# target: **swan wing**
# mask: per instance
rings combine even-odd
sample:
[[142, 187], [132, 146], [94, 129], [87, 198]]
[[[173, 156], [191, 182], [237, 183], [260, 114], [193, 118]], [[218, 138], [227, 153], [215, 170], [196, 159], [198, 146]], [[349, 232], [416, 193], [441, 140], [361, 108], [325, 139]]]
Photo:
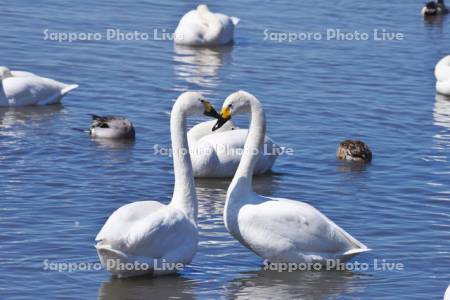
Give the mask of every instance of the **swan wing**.
[[246, 204], [239, 211], [238, 218], [239, 230], [245, 243], [258, 254], [273, 261], [289, 261], [330, 258], [343, 255], [347, 252], [360, 252], [356, 249], [369, 249], [312, 206], [306, 203], [282, 198], [270, 198], [260, 197], [265, 200], [256, 204]]
[[95, 239], [98, 242], [113, 244], [117, 241], [122, 242], [128, 234], [129, 229], [136, 223], [155, 213], [164, 207], [162, 203], [155, 201], [140, 201], [125, 205], [119, 208], [111, 214], [98, 234]]
[[194, 224], [190, 223], [184, 214], [180, 211], [173, 208], [154, 201], [143, 201], [129, 204], [122, 207], [115, 211], [107, 221], [102, 229], [96, 237], [97, 246], [107, 247], [131, 257], [140, 257], [161, 258], [174, 251], [185, 249], [186, 247], [193, 248], [197, 246], [197, 239], [192, 237], [196, 234], [196, 228]]
[[190, 262], [190, 254], [194, 254], [197, 246], [197, 226], [189, 220], [184, 213], [167, 205], [155, 214], [136, 223], [130, 230], [127, 237], [127, 242], [129, 249], [134, 256], [143, 256], [155, 258], [160, 258], [164, 257], [179, 260], [184, 259], [183, 255], [187, 255]]

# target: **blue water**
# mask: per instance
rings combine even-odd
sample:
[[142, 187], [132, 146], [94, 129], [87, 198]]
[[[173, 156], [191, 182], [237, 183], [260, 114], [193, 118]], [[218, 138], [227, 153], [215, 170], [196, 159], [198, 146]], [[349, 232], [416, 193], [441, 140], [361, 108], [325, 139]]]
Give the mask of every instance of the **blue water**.
[[[44, 32], [105, 32], [108, 27], [124, 31], [173, 32], [180, 17], [195, 6], [196, 2], [134, 1], [48, 1], [11, 1], [0, 10], [1, 64], [17, 70], [26, 70], [69, 83], [76, 83], [81, 86], [65, 98], [61, 106], [0, 110], [0, 293], [1, 299], [144, 299], [188, 298], [361, 299], [441, 299], [450, 279], [450, 99], [435, 95], [433, 69], [438, 59], [448, 54], [450, 17], [426, 23], [419, 14], [422, 3], [405, 1], [301, 1], [240, 1], [210, 2], [210, 9], [240, 17], [235, 46], [223, 49], [176, 49], [170, 40], [120, 41], [110, 40], [63, 42], [44, 40]], [[367, 271], [281, 273], [262, 270], [262, 260], [235, 241], [225, 230], [221, 217], [228, 180], [197, 180], [201, 241], [194, 262], [179, 275], [160, 278], [113, 279], [105, 270], [62, 272], [44, 270], [44, 262], [98, 262], [93, 239], [108, 216], [120, 206], [138, 200], [153, 199], [168, 203], [173, 187], [172, 160], [168, 157], [154, 154], [153, 145], [169, 145], [169, 112], [175, 98], [184, 90], [199, 90], [218, 107], [226, 96], [240, 88], [254, 93], [264, 104], [268, 121], [268, 135], [281, 146], [294, 148], [294, 156], [280, 156], [273, 170], [274, 174], [257, 178], [254, 190], [263, 194], [302, 200], [313, 205], [373, 250], [354, 259], [372, 265]], [[264, 40], [264, 29], [274, 32], [326, 32], [327, 28], [371, 33], [374, 28], [405, 34], [402, 41], [300, 41], [289, 43]], [[136, 143], [97, 143], [75, 128], [87, 128], [90, 113], [125, 115], [134, 122], [137, 134]], [[335, 161], [337, 143], [347, 138], [358, 138], [368, 142], [375, 156], [372, 164], [360, 169]], [[376, 271], [373, 266], [374, 259], [404, 264], [404, 270]]]

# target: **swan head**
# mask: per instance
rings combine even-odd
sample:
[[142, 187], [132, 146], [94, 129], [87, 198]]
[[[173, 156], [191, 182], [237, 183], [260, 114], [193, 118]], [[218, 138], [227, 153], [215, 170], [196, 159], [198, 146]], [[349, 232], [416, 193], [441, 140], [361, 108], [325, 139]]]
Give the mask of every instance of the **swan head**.
[[201, 114], [218, 119], [220, 116], [215, 109], [211, 103], [201, 94], [197, 92], [185, 92], [179, 96], [177, 102], [185, 115], [199, 115]]
[[206, 13], [210, 12], [208, 6], [205, 4], [201, 4], [197, 6], [197, 11], [200, 13]]
[[10, 69], [4, 66], [0, 66], [0, 80], [1, 80], [12, 77], [12, 73], [11, 73]]
[[247, 92], [243, 91], [238, 91], [228, 96], [224, 102], [217, 123], [213, 126], [213, 132], [223, 126], [226, 122], [232, 118], [232, 115], [248, 113], [251, 107], [251, 102], [254, 101], [259, 102], [254, 96]]

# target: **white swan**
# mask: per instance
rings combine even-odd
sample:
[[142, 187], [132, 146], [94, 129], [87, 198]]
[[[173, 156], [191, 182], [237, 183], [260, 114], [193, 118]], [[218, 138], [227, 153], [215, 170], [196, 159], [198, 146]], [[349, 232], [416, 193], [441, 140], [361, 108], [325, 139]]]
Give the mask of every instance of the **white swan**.
[[[180, 267], [190, 263], [196, 251], [198, 238], [197, 221], [197, 199], [186, 133], [186, 118], [191, 115], [202, 114], [211, 115], [211, 106], [201, 94], [193, 92], [186, 92], [179, 96], [172, 109], [170, 123], [175, 179], [175, 184], [172, 199], [168, 205], [153, 201], [142, 201], [125, 205], [116, 210], [108, 219], [96, 237], [96, 248], [101, 262], [108, 270], [119, 277], [126, 277], [150, 273], [157, 275], [172, 273], [179, 271]], [[128, 263], [138, 266], [128, 270], [122, 267]], [[148, 265], [149, 269], [143, 271]]]
[[445, 291], [444, 299], [442, 300], [450, 300], [450, 284], [447, 288], [446, 293]]
[[102, 116], [92, 115], [92, 121], [90, 127], [89, 134], [94, 138], [124, 139], [133, 139], [135, 136], [135, 131], [133, 126], [131, 122], [127, 119], [123, 117], [117, 116]]
[[66, 84], [47, 78], [38, 76], [32, 73], [23, 71], [11, 71], [6, 67], [0, 66], [0, 106], [9, 106], [13, 107], [35, 105], [44, 105], [58, 103], [70, 91], [78, 87], [76, 84]]
[[[248, 132], [248, 129], [242, 129], [233, 124], [230, 120], [217, 130], [211, 131], [216, 121], [207, 121], [198, 124], [189, 130], [188, 135], [188, 140], [191, 151], [191, 157], [195, 177], [199, 178], [214, 177], [232, 177], [235, 173], [239, 164]], [[254, 170], [255, 175], [263, 174], [270, 171], [276, 160], [280, 149], [270, 138], [266, 136], [264, 142], [264, 147], [265, 151], [259, 154]]]
[[231, 43], [233, 40], [235, 26], [239, 23], [239, 19], [235, 17], [230, 17], [223, 14], [210, 12], [207, 5], [201, 4], [195, 10], [191, 10], [182, 17], [174, 33], [174, 40], [176, 44], [192, 46], [208, 46], [223, 45]]
[[437, 92], [438, 92], [445, 95], [450, 95], [450, 55], [443, 57], [436, 65], [434, 71], [437, 82], [436, 83], [436, 88]]
[[261, 150], [265, 132], [265, 117], [263, 109], [259, 101], [252, 95], [243, 91], [239, 91], [232, 94], [225, 100], [221, 113], [222, 121], [228, 120], [232, 114], [249, 113], [251, 117], [250, 129], [241, 161], [234, 177], [228, 189], [224, 211], [224, 222], [227, 229], [237, 240], [261, 257], [267, 259], [273, 263], [286, 263], [323, 262], [329, 259], [340, 259], [344, 261], [358, 254], [369, 250], [368, 248], [345, 231], [312, 206], [306, 203], [282, 198], [263, 197], [253, 192], [252, 187], [252, 174], [257, 158], [256, 152]]

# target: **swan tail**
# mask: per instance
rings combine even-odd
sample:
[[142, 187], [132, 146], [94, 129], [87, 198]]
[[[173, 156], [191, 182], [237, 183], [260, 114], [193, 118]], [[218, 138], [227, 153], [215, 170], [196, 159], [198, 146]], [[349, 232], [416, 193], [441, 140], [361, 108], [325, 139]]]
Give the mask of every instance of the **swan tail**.
[[64, 95], [73, 90], [79, 87], [77, 84], [69, 84], [71, 85], [66, 85], [61, 91], [62, 95]]
[[346, 256], [352, 256], [362, 253], [367, 252], [373, 250], [371, 249], [370, 249], [366, 247], [367, 248], [357, 248], [346, 251], [343, 255]]
[[230, 17], [231, 21], [235, 27], [236, 26], [237, 26], [240, 21], [240, 19], [236, 17]]
[[128, 261], [128, 256], [124, 253], [121, 251], [114, 249], [109, 245], [97, 243], [95, 246], [96, 249], [101, 262], [108, 269], [111, 265], [116, 263], [120, 261]]
[[367, 252], [372, 250], [364, 246], [364, 248], [355, 248], [347, 251], [342, 254], [342, 257], [345, 261], [349, 260], [355, 256], [356, 256], [362, 253]]

